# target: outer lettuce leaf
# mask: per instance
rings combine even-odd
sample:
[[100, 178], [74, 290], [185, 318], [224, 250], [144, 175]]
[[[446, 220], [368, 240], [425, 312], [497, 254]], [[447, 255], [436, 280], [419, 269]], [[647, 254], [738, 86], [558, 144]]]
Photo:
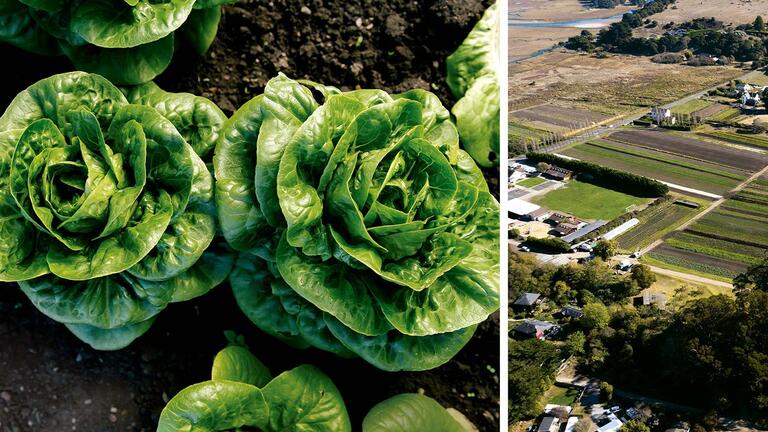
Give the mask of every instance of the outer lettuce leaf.
[[251, 425], [261, 425], [267, 422], [269, 412], [269, 408], [260, 389], [247, 383], [223, 380], [212, 380], [190, 386], [184, 389], [170, 400], [162, 412], [158, 424], [157, 432], [176, 432], [181, 431], [209, 432], [229, 430]]
[[201, 9], [195, 8], [190, 14], [187, 20], [180, 30], [189, 44], [200, 56], [204, 56], [215, 39], [218, 27], [221, 17], [221, 9], [217, 6]]
[[78, 69], [87, 70], [105, 76], [117, 85], [129, 85], [140, 84], [152, 80], [165, 70], [170, 63], [174, 53], [174, 35], [171, 34], [163, 38], [149, 43], [127, 48], [102, 48], [92, 45], [74, 46], [60, 40], [60, 45], [63, 51]]
[[157, 41], [169, 35], [183, 24], [192, 10], [195, 0], [172, 0], [161, 2], [157, 2], [149, 0], [139, 0], [132, 4], [117, 0], [90, 0], [86, 2], [80, 2], [73, 5], [71, 28], [88, 42], [94, 45], [105, 48], [130, 48]]
[[111, 350], [118, 350], [126, 347], [136, 339], [145, 333], [151, 326], [154, 322], [154, 318], [137, 323], [110, 329], [104, 329], [85, 324], [66, 324], [66, 327], [77, 337], [95, 349], [108, 351]]
[[397, 395], [379, 403], [370, 410], [364, 419], [362, 427], [362, 432], [405, 432], [428, 431], [455, 432], [468, 432], [465, 428], [450, 415], [448, 411], [432, 398], [418, 394], [406, 393]]
[[485, 13], [458, 49], [447, 58], [448, 71], [447, 82], [455, 97], [460, 98], [452, 110], [457, 122], [458, 132], [465, 150], [482, 166], [488, 167], [499, 164], [499, 149], [500, 137], [499, 133], [500, 97], [497, 71], [500, 66], [499, 29], [498, 5], [494, 3]]
[[252, 354], [246, 347], [235, 345], [230, 345], [218, 353], [214, 359], [211, 375], [212, 380], [225, 380], [241, 382], [261, 388], [272, 380], [272, 375], [264, 364]]

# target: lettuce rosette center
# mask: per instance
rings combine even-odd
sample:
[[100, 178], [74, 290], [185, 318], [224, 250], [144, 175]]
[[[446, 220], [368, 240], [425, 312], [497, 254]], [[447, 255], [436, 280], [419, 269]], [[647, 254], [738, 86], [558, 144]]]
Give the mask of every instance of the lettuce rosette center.
[[201, 159], [168, 119], [150, 106], [130, 104], [117, 88], [99, 76], [76, 72], [55, 76], [38, 82], [17, 97], [0, 120], [0, 141], [5, 169], [0, 188], [2, 211], [0, 261], [0, 280], [17, 282], [41, 312], [66, 324], [77, 335], [98, 348], [120, 348], [148, 329], [151, 319], [170, 302], [187, 299], [206, 292], [225, 277], [229, 267], [213, 270], [220, 260], [204, 254], [214, 238], [216, 228], [212, 177]]
[[459, 149], [457, 132], [447, 111], [433, 94], [419, 89], [393, 96], [379, 90], [340, 91], [308, 82], [324, 95], [322, 104], [314, 100], [310, 88], [281, 76], [270, 81], [264, 93], [241, 108], [225, 125], [214, 159], [217, 182], [217, 207], [227, 241], [242, 253], [230, 280], [240, 307], [260, 328], [297, 346], [312, 345], [344, 355], [357, 354], [382, 369], [428, 369], [448, 361], [470, 338], [476, 325], [498, 308], [498, 204], [489, 193], [481, 172], [467, 154]]

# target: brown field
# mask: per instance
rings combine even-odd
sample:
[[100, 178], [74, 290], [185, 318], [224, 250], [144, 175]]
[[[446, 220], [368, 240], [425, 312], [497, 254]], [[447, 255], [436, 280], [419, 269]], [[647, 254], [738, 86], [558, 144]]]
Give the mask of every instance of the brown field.
[[525, 109], [512, 112], [509, 114], [513, 118], [539, 123], [546, 125], [553, 125], [559, 128], [567, 128], [576, 129], [594, 125], [604, 121], [611, 117], [603, 114], [590, 111], [579, 110], [568, 107], [545, 104]]
[[651, 30], [635, 31], [636, 35], [651, 34], [659, 34], [663, 32], [662, 27], [667, 23], [671, 22], [680, 23], [702, 17], [706, 18], [713, 17], [727, 24], [737, 25], [754, 21], [756, 15], [768, 15], [768, 0], [677, 0], [676, 7], [669, 7], [664, 12], [652, 16], [651, 19], [656, 20], [660, 25], [656, 28]]
[[733, 67], [692, 67], [681, 65], [666, 65], [653, 63], [648, 58], [629, 56], [611, 56], [602, 60], [590, 55], [557, 50], [519, 63], [509, 65], [509, 101], [511, 111], [537, 105], [548, 100], [558, 100], [575, 108], [615, 115], [635, 112], [642, 108], [666, 104], [701, 90], [714, 86], [743, 75], [743, 71]]
[[621, 131], [610, 135], [609, 139], [667, 152], [691, 157], [697, 159], [721, 164], [751, 172], [759, 171], [768, 165], [768, 156], [755, 152], [747, 151], [690, 138], [676, 134], [649, 130], [633, 130], [631, 131]]
[[713, 104], [707, 107], [692, 113], [693, 116], [703, 119], [710, 117], [730, 108], [730, 106], [718, 103]]

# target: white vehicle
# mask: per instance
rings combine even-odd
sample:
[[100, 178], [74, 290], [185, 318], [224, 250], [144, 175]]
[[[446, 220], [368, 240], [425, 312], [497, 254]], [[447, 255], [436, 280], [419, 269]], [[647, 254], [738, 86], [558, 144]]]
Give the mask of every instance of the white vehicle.
[[524, 252], [530, 252], [530, 248], [527, 246], [520, 246], [520, 248], [519, 249]]
[[642, 255], [641, 251], [638, 250], [636, 251], [630, 255], [630, 258], [640, 258]]

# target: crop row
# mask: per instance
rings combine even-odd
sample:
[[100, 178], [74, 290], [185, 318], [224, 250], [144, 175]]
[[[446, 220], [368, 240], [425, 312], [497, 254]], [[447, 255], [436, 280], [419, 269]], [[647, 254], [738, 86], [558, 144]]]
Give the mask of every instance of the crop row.
[[768, 148], [768, 138], [762, 137], [755, 135], [748, 135], [725, 131], [715, 131], [711, 132], [706, 132], [699, 134], [701, 135], [732, 143], [762, 148]]
[[695, 259], [693, 255], [689, 258], [682, 256], [669, 254], [662, 251], [653, 251], [647, 255], [647, 257], [665, 264], [667, 264], [677, 268], [688, 269], [692, 270], [696, 272], [730, 278], [737, 276], [739, 272], [734, 270], [702, 262]]
[[725, 110], [708, 117], [707, 120], [710, 120], [718, 122], [727, 122], [732, 120], [736, 118], [741, 115], [741, 111], [736, 108], [730, 108]]
[[645, 247], [672, 230], [694, 215], [697, 210], [678, 204], [670, 203], [666, 205], [659, 206], [650, 212], [639, 215], [640, 225], [629, 231], [617, 239], [619, 247], [624, 250], [633, 250]]
[[680, 232], [675, 234], [664, 242], [666, 245], [681, 250], [693, 252], [727, 260], [751, 265], [758, 264], [765, 254], [766, 249], [747, 245], [731, 241], [701, 236], [687, 232]]

